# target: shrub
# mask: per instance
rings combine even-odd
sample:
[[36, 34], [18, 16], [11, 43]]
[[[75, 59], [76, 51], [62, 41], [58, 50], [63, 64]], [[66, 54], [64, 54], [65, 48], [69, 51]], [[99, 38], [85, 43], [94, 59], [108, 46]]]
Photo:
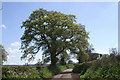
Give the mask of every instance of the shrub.
[[88, 68], [89, 66], [90, 68], [91, 62], [84, 62], [86, 63], [81, 63], [74, 66], [76, 67], [74, 67], [72, 72], [76, 73], [80, 73], [81, 75], [85, 73]]
[[119, 75], [120, 77], [120, 59], [118, 58], [120, 58], [119, 54], [118, 56], [114, 56], [99, 60], [98, 60], [93, 63], [91, 67], [89, 67], [85, 73], [86, 74], [81, 75], [80, 77], [91, 80], [94, 78], [108, 80], [114, 79], [115, 80], [119, 80], [120, 79]]
[[2, 78], [8, 80], [13, 79], [11, 80], [15, 79], [13, 80], [22, 79], [30, 79], [28, 80], [33, 79], [38, 79], [43, 80], [47, 78], [51, 77], [56, 74], [57, 74], [66, 69], [68, 68], [65, 66], [3, 66], [2, 69]]
[[59, 70], [60, 68], [60, 72], [61, 72], [67, 69], [67, 67], [65, 66], [58, 66]]
[[3, 66], [2, 71], [2, 78], [11, 78], [12, 80], [12, 78], [16, 79], [17, 77], [17, 79], [26, 78], [40, 78], [40, 75], [39, 77], [38, 72], [35, 67], [27, 66]]
[[75, 66], [72, 64], [67, 64], [66, 67], [69, 68], [73, 68]]
[[48, 68], [53, 74], [54, 75], [55, 75], [61, 72], [66, 69], [68, 68], [66, 66], [62, 66], [58, 65], [60, 66], [48, 66]]
[[42, 68], [42, 69], [37, 72], [39, 72], [39, 76], [43, 79], [51, 77], [53, 74], [47, 67], [46, 67]]

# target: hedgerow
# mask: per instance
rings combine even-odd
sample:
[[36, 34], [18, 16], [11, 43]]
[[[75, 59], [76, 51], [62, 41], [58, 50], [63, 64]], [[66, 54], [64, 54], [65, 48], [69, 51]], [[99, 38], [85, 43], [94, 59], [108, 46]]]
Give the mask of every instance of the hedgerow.
[[3, 66], [2, 69], [2, 80], [17, 80], [21, 79], [19, 80], [23, 79], [21, 80], [27, 79], [32, 80], [36, 79], [43, 80], [47, 78], [49, 78], [56, 74], [57, 74], [66, 69], [68, 68], [65, 66], [55, 66], [57, 67], [49, 66]]
[[[77, 72], [81, 74], [80, 78], [87, 80], [91, 80], [96, 79], [101, 80], [105, 79], [103, 80], [120, 80], [120, 55], [115, 55], [117, 56], [110, 56], [106, 58], [100, 59], [102, 60], [96, 60], [96, 61], [89, 63], [91, 64], [85, 63], [79, 64], [75, 66], [75, 69], [73, 69], [73, 72]], [[81, 73], [82, 72], [84, 73]]]

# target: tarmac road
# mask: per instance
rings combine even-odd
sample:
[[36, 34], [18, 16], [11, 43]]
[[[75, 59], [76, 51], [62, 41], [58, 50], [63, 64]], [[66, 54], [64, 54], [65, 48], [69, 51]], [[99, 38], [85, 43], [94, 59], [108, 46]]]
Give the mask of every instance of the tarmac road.
[[54, 76], [50, 79], [48, 80], [80, 80], [80, 75], [78, 74], [72, 73], [72, 70], [74, 69], [69, 69], [65, 70], [62, 72]]

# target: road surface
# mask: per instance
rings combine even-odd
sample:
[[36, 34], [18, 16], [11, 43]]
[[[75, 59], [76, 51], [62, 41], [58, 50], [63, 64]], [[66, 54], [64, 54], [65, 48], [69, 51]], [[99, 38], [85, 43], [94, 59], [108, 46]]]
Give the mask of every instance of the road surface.
[[80, 78], [79, 74], [72, 73], [72, 69], [69, 69], [65, 70], [62, 72], [54, 76], [50, 79], [47, 80], [80, 80]]

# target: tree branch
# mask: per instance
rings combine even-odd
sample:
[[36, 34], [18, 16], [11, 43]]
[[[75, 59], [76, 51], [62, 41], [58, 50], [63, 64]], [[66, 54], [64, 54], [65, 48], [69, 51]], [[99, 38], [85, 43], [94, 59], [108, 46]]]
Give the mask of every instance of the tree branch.
[[58, 55], [65, 50], [64, 46], [63, 49], [59, 51], [56, 55], [57, 56]]
[[47, 43], [48, 47], [49, 49], [50, 47], [50, 45], [48, 41], [47, 41], [45, 36], [43, 35], [41, 36], [46, 43]]

